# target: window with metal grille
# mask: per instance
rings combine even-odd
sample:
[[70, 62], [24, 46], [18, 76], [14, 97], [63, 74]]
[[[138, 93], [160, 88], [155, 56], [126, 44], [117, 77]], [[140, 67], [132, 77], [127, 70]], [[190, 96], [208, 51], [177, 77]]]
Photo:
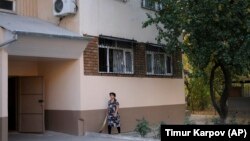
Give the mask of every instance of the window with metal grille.
[[114, 40], [106, 39], [101, 39], [100, 37], [99, 42], [99, 72], [108, 73], [120, 73], [131, 74], [134, 72], [133, 61], [133, 51], [132, 46], [134, 45], [130, 42]]
[[4, 11], [15, 12], [15, 1], [11, 0], [0, 0], [0, 10]]
[[147, 69], [147, 74], [150, 75], [172, 75], [172, 58], [171, 56], [166, 54], [166, 53], [161, 52], [157, 52], [147, 51], [146, 55]]
[[144, 8], [151, 10], [158, 11], [162, 9], [162, 3], [158, 2], [156, 2], [153, 0], [142, 0], [141, 2], [141, 6]]

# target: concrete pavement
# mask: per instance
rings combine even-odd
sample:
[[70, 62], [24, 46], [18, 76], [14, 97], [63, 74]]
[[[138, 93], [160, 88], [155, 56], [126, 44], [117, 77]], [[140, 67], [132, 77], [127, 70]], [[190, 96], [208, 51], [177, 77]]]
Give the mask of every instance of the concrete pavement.
[[118, 135], [112, 135], [93, 133], [88, 133], [84, 136], [74, 136], [61, 133], [60, 133], [48, 131], [44, 134], [27, 134], [13, 133], [9, 133], [9, 141], [158, 141], [153, 139], [149, 139], [134, 137]]

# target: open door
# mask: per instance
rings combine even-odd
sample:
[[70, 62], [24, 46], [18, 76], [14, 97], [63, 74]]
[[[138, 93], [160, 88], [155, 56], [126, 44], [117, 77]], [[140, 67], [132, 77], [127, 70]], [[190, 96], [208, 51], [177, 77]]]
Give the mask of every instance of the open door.
[[43, 133], [44, 131], [44, 93], [43, 78], [41, 77], [20, 77], [19, 80], [19, 110], [18, 108], [19, 117], [18, 115], [19, 121], [19, 132], [30, 133]]

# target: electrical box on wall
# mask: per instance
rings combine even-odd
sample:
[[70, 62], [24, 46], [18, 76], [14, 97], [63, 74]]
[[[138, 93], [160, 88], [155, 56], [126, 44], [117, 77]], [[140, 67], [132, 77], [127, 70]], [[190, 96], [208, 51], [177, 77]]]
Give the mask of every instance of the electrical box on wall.
[[76, 0], [53, 0], [53, 12], [54, 16], [58, 16], [60, 17], [69, 15], [74, 14], [76, 14], [77, 10], [77, 5]]

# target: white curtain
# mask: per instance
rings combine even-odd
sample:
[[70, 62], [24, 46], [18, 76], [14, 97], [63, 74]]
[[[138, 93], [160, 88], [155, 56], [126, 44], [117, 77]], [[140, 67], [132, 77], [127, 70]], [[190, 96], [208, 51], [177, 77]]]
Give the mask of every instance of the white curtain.
[[154, 54], [154, 74], [165, 74], [165, 63], [164, 54]]
[[113, 50], [113, 71], [119, 73], [125, 72], [123, 71], [124, 69], [122, 68], [124, 68], [123, 53], [123, 51], [121, 50]]
[[126, 66], [126, 72], [132, 72], [132, 56], [131, 52], [125, 52]]

